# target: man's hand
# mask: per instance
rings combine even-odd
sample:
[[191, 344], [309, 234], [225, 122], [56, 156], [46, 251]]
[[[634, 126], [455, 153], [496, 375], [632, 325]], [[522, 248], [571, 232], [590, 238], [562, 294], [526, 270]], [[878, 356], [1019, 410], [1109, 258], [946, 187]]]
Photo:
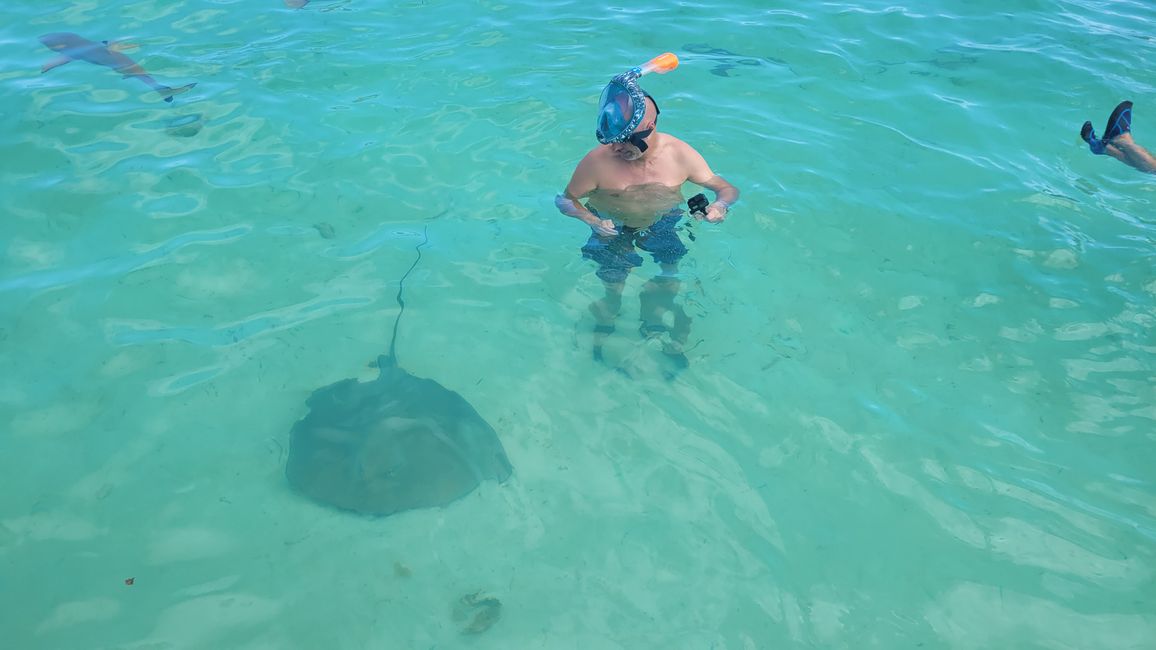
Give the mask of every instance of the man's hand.
[[726, 217], [728, 209], [716, 201], [708, 206], [703, 218], [707, 221], [713, 223], [718, 223], [723, 221]]
[[616, 236], [618, 233], [612, 220], [604, 219], [595, 224], [591, 224], [591, 228], [599, 235], [610, 237]]

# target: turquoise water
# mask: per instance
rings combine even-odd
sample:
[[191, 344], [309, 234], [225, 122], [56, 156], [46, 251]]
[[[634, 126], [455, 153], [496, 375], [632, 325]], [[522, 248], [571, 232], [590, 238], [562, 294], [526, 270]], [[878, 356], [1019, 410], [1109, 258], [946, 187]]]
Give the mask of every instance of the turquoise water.
[[[1086, 118], [1099, 130], [1118, 100], [1134, 99], [1136, 141], [1156, 145], [1156, 10], [1150, 3], [1032, 0], [919, 3], [652, 3], [595, 8], [586, 3], [316, 1], [296, 12], [279, 1], [11, 3], [0, 8], [3, 206], [0, 269], [0, 627], [6, 649], [369, 648], [749, 649], [754, 648], [1156, 648], [1156, 211], [1156, 179], [1089, 152], [1077, 133]], [[578, 251], [589, 229], [556, 213], [552, 200], [591, 145], [596, 99], [608, 77], [665, 50], [680, 55], [680, 69], [645, 81], [664, 109], [660, 127], [692, 143], [744, 196], [724, 225], [696, 225], [680, 300], [694, 319], [688, 369], [667, 382], [661, 351], [635, 334], [639, 289], [657, 269], [650, 260], [627, 281], [624, 310], [601, 365], [591, 360], [589, 305], [603, 289]], [[289, 432], [311, 391], [348, 376], [374, 377], [367, 364], [389, 345], [398, 283], [427, 227], [430, 241], [409, 281], [398, 346], [403, 366], [461, 393], [498, 431], [515, 473], [445, 507], [374, 519], [329, 510], [290, 493], [283, 474]], [[50, 54], [36, 36], [60, 30], [139, 44], [129, 54], [165, 84], [199, 83], [170, 106], [140, 83], [81, 61], [39, 74]], [[477, 591], [501, 600], [501, 619], [483, 633], [463, 636], [454, 603]], [[184, 131], [166, 126], [174, 117], [197, 117]]]

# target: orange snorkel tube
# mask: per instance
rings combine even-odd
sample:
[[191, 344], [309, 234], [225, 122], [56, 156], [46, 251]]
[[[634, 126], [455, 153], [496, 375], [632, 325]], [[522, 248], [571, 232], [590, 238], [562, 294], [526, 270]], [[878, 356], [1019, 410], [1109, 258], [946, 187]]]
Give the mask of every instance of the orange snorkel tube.
[[[651, 72], [666, 73], [678, 67], [678, 59], [675, 54], [668, 52], [657, 56], [642, 65], [634, 67], [614, 77], [603, 91], [600, 104], [596, 135], [601, 144], [626, 141], [643, 120], [645, 109], [644, 98], [646, 93], [640, 88], [637, 82], [638, 78]], [[645, 150], [644, 146], [638, 148]]]
[[679, 63], [677, 56], [673, 53], [667, 52], [653, 58], [649, 61], [641, 66], [635, 68], [638, 72], [638, 77], [652, 72], [656, 72], [663, 74], [675, 69]]

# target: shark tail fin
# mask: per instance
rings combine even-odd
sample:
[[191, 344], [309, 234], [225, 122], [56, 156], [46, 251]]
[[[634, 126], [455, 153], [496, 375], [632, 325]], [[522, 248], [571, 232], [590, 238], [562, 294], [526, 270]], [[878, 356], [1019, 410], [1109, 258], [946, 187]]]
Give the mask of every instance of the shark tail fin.
[[171, 103], [175, 95], [181, 94], [187, 92], [198, 84], [194, 82], [176, 88], [165, 86], [158, 88], [157, 91], [161, 94], [165, 101]]

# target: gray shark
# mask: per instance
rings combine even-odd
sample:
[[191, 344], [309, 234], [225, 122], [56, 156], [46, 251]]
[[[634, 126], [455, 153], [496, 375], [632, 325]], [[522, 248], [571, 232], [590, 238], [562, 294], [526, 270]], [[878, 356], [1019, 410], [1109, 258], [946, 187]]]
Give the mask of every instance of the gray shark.
[[83, 60], [93, 64], [112, 68], [126, 77], [136, 78], [158, 92], [166, 102], [172, 102], [174, 95], [184, 93], [195, 86], [196, 82], [175, 88], [163, 85], [154, 79], [138, 64], [127, 56], [111, 48], [107, 41], [97, 42], [91, 41], [73, 33], [62, 32], [45, 34], [38, 39], [46, 46], [60, 55], [56, 58], [44, 64], [41, 69], [42, 73], [75, 60]]

